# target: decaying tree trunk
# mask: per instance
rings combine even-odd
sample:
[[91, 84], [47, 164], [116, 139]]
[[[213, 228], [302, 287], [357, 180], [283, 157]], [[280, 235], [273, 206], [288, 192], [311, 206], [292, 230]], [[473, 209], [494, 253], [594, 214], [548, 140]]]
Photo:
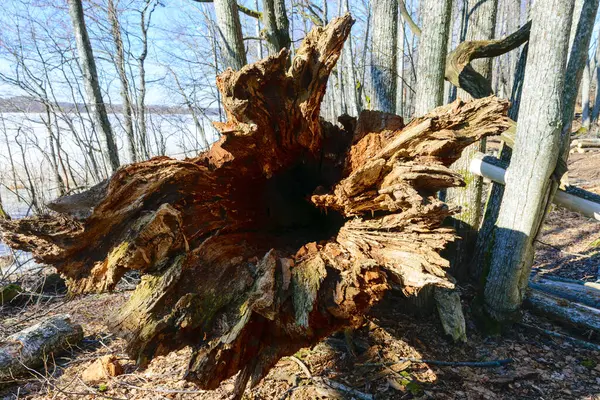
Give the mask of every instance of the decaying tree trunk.
[[44, 364], [45, 360], [55, 354], [63, 351], [76, 344], [83, 339], [83, 331], [80, 325], [72, 323], [68, 315], [59, 315], [48, 318], [39, 323], [12, 335], [0, 342], [0, 381], [4, 382], [15, 378], [26, 372], [28, 368], [34, 368]]
[[[455, 236], [451, 228], [441, 227], [442, 221], [454, 212], [435, 196], [440, 189], [465, 184], [460, 175], [448, 168], [466, 146], [483, 137], [503, 132], [510, 124], [505, 115], [508, 102], [492, 97], [465, 103], [459, 101], [437, 109], [405, 126], [399, 116], [365, 110], [358, 120], [342, 119], [343, 128], [318, 120], [328, 76], [336, 62], [353, 22], [349, 14], [331, 22], [326, 28], [316, 27], [309, 33], [288, 67], [287, 50], [239, 70], [227, 70], [216, 79], [229, 121], [215, 124], [223, 135], [220, 141], [194, 159], [178, 160], [162, 157], [122, 167], [110, 180], [103, 198], [82, 221], [66, 215], [2, 222], [4, 240], [14, 247], [32, 251], [37, 260], [56, 266], [66, 277], [71, 292], [78, 293], [111, 290], [128, 268], [139, 270], [144, 277], [126, 305], [111, 319], [114, 329], [126, 337], [129, 351], [143, 365], [153, 357], [189, 345], [195, 346], [187, 378], [208, 390], [216, 387], [225, 379], [241, 371], [236, 389], [243, 390], [248, 379], [255, 385], [280, 358], [315, 343], [338, 329], [358, 325], [368, 308], [382, 298], [393, 282], [409, 296], [427, 285], [453, 288], [452, 278], [444, 272], [449, 263], [438, 254]], [[61, 211], [69, 212], [68, 202], [63, 201]]]

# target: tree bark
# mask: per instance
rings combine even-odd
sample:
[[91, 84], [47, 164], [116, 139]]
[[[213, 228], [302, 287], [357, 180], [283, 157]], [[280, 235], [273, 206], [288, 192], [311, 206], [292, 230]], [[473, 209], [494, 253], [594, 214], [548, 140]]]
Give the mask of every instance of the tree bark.
[[397, 27], [398, 5], [397, 0], [378, 0], [372, 2], [371, 43], [372, 47], [371, 54], [371, 84], [372, 88], [371, 109], [391, 113], [395, 113], [396, 89], [397, 37]]
[[595, 56], [596, 71], [595, 69], [596, 89], [595, 96], [594, 105], [592, 113], [592, 123], [597, 124], [598, 122], [598, 118], [600, 114], [600, 51], [598, 51], [599, 45], [597, 45], [596, 48], [594, 58]]
[[581, 83], [581, 88], [582, 116], [582, 127], [586, 129], [586, 131], [589, 130], [591, 124], [590, 107], [590, 95], [591, 77], [590, 62], [591, 61], [587, 60], [584, 68]]
[[[243, 41], [241, 24], [240, 22], [238, 8], [236, 0], [215, 0], [214, 3], [217, 22], [219, 41], [224, 65], [225, 69], [229, 67], [235, 70], [239, 70], [247, 63], [245, 49]], [[265, 0], [269, 2], [274, 0]]]
[[533, 258], [533, 242], [542, 222], [550, 193], [550, 179], [559, 157], [560, 137], [563, 124], [562, 96], [568, 50], [569, 30], [572, 21], [573, 3], [566, 0], [539, 0], [534, 4], [532, 13], [534, 22], [531, 30], [527, 68], [525, 74], [521, 112], [511, 164], [507, 171], [506, 186], [496, 226], [489, 274], [485, 283], [484, 304], [486, 312], [496, 321], [505, 322], [515, 317], [522, 303]]
[[67, 278], [67, 285], [74, 294], [112, 289], [126, 270], [137, 269], [143, 274], [142, 281], [126, 305], [111, 318], [113, 329], [128, 340], [128, 350], [143, 366], [150, 358], [190, 345], [195, 346], [187, 377], [206, 390], [215, 388], [225, 379], [241, 371], [236, 391], [243, 390], [247, 378], [254, 386], [280, 358], [314, 344], [334, 331], [359, 325], [365, 312], [395, 283], [409, 296], [429, 284], [453, 289], [452, 278], [444, 271], [448, 264], [438, 253], [455, 237], [452, 229], [440, 226], [453, 211], [435, 196], [441, 188], [465, 184], [459, 175], [447, 167], [458, 158], [462, 148], [483, 137], [504, 131], [510, 125], [505, 113], [509, 103], [492, 97], [468, 103], [457, 102], [437, 109], [405, 126], [399, 116], [364, 110], [359, 119], [341, 118], [343, 129], [318, 119], [328, 77], [338, 58], [353, 22], [348, 14], [310, 32], [288, 67], [287, 50], [238, 71], [226, 70], [217, 79], [228, 121], [215, 124], [224, 137], [197, 158], [182, 160], [158, 157], [120, 169], [111, 179], [102, 198], [85, 220], [75, 220], [66, 214], [0, 222], [4, 240], [12, 246], [32, 251], [36, 259], [56, 266]]
[[[474, 175], [469, 172], [469, 166], [475, 154], [480, 151], [485, 152], [486, 146], [485, 139], [466, 148], [457, 162], [452, 165], [452, 169], [460, 173], [466, 179], [467, 185], [463, 188], [448, 189], [446, 195], [446, 201], [450, 204], [461, 207], [461, 212], [454, 216], [453, 225], [461, 239], [455, 243], [450, 260], [454, 275], [460, 278], [465, 276], [472, 256], [481, 220], [483, 185], [483, 178]], [[468, 17], [466, 21], [467, 26], [466, 41], [488, 41], [494, 39], [498, 0], [487, 0], [473, 5], [467, 12]], [[483, 58], [472, 61], [472, 68], [489, 82], [492, 76], [492, 58]], [[472, 98], [470, 94], [459, 88], [456, 96], [465, 100]]]
[[270, 56], [276, 54], [284, 48], [290, 49], [291, 41], [289, 34], [289, 22], [286, 11], [284, 0], [263, 0], [263, 16], [264, 32]]
[[121, 86], [122, 111], [124, 120], [125, 131], [130, 161], [134, 163], [138, 161], [138, 156], [136, 148], [136, 143], [132, 117], [132, 104], [129, 89], [129, 82], [125, 67], [125, 60], [123, 42], [121, 36], [121, 29], [118, 17], [118, 12], [113, 0], [108, 0], [107, 5], [107, 12], [111, 27], [111, 33], [115, 48], [115, 55], [114, 62], [118, 73]]
[[[345, 63], [344, 68], [347, 73], [343, 75], [346, 79], [344, 87], [345, 87], [346, 95], [347, 113], [352, 116], [358, 116], [361, 110], [360, 104], [360, 100], [358, 96], [357, 84], [358, 82], [356, 74], [356, 70], [354, 61], [355, 57], [352, 40], [352, 36], [351, 35], [344, 45], [343, 56], [343, 60]], [[345, 10], [348, 14], [350, 11], [348, 0], [344, 0]]]
[[446, 52], [451, 12], [451, 0], [421, 0], [422, 32], [419, 38], [419, 52], [416, 72], [417, 76], [415, 107], [415, 116], [421, 116], [434, 108], [443, 104], [444, 82], [444, 71], [446, 60]]
[[43, 365], [46, 360], [56, 354], [63, 352], [70, 347], [78, 344], [83, 338], [82, 326], [72, 323], [68, 315], [58, 315], [48, 318], [42, 322], [9, 336], [0, 343], [0, 380], [5, 381], [13, 379], [27, 373], [28, 368], [35, 368]]
[[[504, 185], [493, 182], [488, 192], [483, 219], [480, 228], [478, 232], [474, 251], [469, 268], [471, 277], [476, 281], [479, 282], [485, 271], [489, 271], [489, 264], [491, 261], [491, 252], [493, 241], [493, 235], [501, 204], [504, 192]], [[516, 67], [511, 96], [511, 106], [508, 113], [509, 117], [517, 122], [519, 113], [525, 69], [529, 45], [526, 43], [522, 50]], [[502, 140], [498, 155], [498, 159], [508, 165], [512, 156], [512, 148]], [[483, 290], [483, 286], [479, 289]]]
[[72, 21], [80, 63], [83, 74], [84, 83], [93, 119], [97, 127], [100, 131], [105, 144], [109, 163], [112, 171], [116, 171], [120, 166], [118, 151], [103, 99], [98, 78], [94, 56], [85, 23], [83, 9], [81, 0], [68, 0], [69, 8], [69, 13]]

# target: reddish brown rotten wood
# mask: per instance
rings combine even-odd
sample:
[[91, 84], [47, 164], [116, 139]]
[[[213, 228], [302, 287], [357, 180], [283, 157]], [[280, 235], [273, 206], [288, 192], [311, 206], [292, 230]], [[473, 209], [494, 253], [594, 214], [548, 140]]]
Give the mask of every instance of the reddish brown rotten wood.
[[[189, 366], [188, 378], [207, 390], [215, 388], [225, 379], [242, 370], [240, 388], [247, 377], [255, 385], [280, 358], [312, 344], [344, 327], [358, 325], [369, 308], [382, 298], [392, 281], [411, 295], [427, 284], [453, 287], [444, 269], [449, 265], [438, 253], [455, 234], [440, 224], [452, 211], [434, 195], [442, 188], [463, 185], [461, 177], [446, 167], [458, 158], [463, 147], [487, 135], [498, 134], [507, 128], [506, 101], [491, 97], [467, 103], [457, 102], [435, 110], [405, 127], [400, 117], [365, 111], [358, 120], [343, 119], [344, 129], [319, 120], [319, 110], [328, 78], [353, 23], [349, 15], [333, 20], [327, 27], [312, 29], [287, 68], [287, 50], [237, 71], [227, 70], [217, 79], [229, 120], [216, 126], [224, 135], [207, 153], [182, 161], [162, 157], [123, 167], [109, 181], [105, 196], [82, 221], [64, 215], [2, 222], [4, 238], [11, 246], [32, 251], [38, 261], [54, 265], [67, 277], [71, 292], [77, 293], [111, 290], [127, 269], [137, 269], [143, 274], [142, 281], [123, 309], [118, 311], [110, 323], [128, 339], [130, 353], [143, 364], [155, 356], [192, 344], [195, 350]], [[68, 201], [60, 201], [62, 212], [68, 211]]]

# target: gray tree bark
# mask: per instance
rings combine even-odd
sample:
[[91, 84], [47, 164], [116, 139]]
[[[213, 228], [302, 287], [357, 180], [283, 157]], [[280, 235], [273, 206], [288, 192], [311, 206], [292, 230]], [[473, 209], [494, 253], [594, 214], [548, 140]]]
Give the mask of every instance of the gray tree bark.
[[397, 28], [398, 6], [397, 0], [377, 0], [372, 2], [372, 21], [370, 25], [372, 29], [371, 80], [372, 88], [371, 107], [372, 109], [391, 113], [395, 113], [396, 91], [397, 35]]
[[[354, 52], [351, 34], [345, 43], [344, 42], [343, 55], [344, 68], [346, 72], [344, 75], [345, 81], [344, 85], [345, 89], [346, 110], [349, 115], [353, 116], [357, 116], [361, 111], [357, 88], [357, 82], [356, 71], [354, 61]], [[349, 2], [348, 0], [344, 0], [344, 4], [345, 12], [350, 12]]]
[[422, 0], [421, 4], [422, 26], [422, 31], [419, 41], [419, 52], [416, 72], [417, 76], [415, 106], [415, 116], [421, 116], [434, 108], [443, 104], [445, 62], [452, 0]]
[[[483, 187], [483, 179], [469, 172], [469, 166], [476, 152], [485, 152], [486, 146], [485, 139], [469, 146], [463, 150], [461, 158], [454, 163], [451, 168], [463, 175], [467, 184], [462, 188], [451, 188], [447, 190], [446, 202], [461, 207], [461, 212], [454, 216], [453, 224], [458, 234], [462, 239], [456, 242], [450, 257], [451, 267], [456, 277], [461, 277], [467, 269], [477, 237], [477, 231], [481, 222]], [[494, 39], [498, 4], [498, 0], [486, 0], [475, 2], [467, 2], [466, 41], [483, 40], [489, 40]], [[486, 79], [491, 80], [492, 74], [493, 57], [474, 60], [471, 66]], [[465, 90], [458, 89], [457, 96], [465, 101], [472, 98]]]
[[[225, 68], [230, 67], [235, 70], [240, 70], [247, 62], [244, 44], [243, 43], [242, 31], [237, 4], [236, 0], [215, 0], [214, 3], [217, 22], [219, 41], [221, 45], [221, 53]], [[266, 0], [265, 2], [273, 0]]]
[[121, 86], [122, 111], [124, 120], [124, 124], [130, 161], [134, 163], [138, 161], [135, 136], [132, 117], [132, 104], [129, 89], [129, 83], [125, 67], [124, 49], [122, 40], [120, 23], [118, 17], [118, 13], [113, 0], [108, 0], [107, 5], [107, 12], [111, 27], [111, 33], [115, 48], [115, 57], [114, 62], [118, 73]]
[[582, 106], [582, 127], [588, 130], [591, 124], [590, 107], [590, 95], [591, 77], [591, 73], [590, 62], [588, 59], [584, 68], [581, 84]]
[[288, 19], [284, 0], [263, 0], [263, 15], [264, 33], [267, 43], [269, 54], [277, 54], [282, 48], [290, 48], [291, 42], [289, 34], [289, 21]]
[[533, 24], [530, 35], [528, 63], [525, 73], [521, 110], [511, 165], [507, 170], [505, 190], [496, 226], [489, 273], [484, 290], [484, 307], [488, 314], [497, 321], [504, 322], [514, 318], [519, 310], [523, 300], [533, 258], [533, 242], [542, 222], [549, 198], [551, 187], [550, 179], [559, 157], [563, 115], [562, 97], [565, 81], [565, 69], [568, 52], [569, 31], [572, 22], [573, 2], [568, 0], [537, 0], [532, 9]]
[[597, 45], [595, 52], [595, 60], [596, 68], [595, 72], [596, 84], [596, 90], [594, 104], [591, 118], [593, 123], [598, 123], [598, 118], [600, 114], [600, 51], [598, 51], [599, 45]]
[[404, 55], [405, 33], [405, 23], [403, 15], [406, 10], [403, 0], [400, 0], [398, 4], [402, 4], [399, 11], [400, 14], [397, 18], [397, 48], [396, 63], [397, 69], [396, 82], [396, 101], [395, 110], [396, 114], [404, 117]]
[[84, 83], [93, 120], [100, 131], [106, 147], [108, 161], [113, 172], [117, 170], [120, 164], [119, 159], [118, 152], [113, 133], [102, 96], [99, 83], [95, 61], [89, 37], [86, 28], [81, 0], [68, 0], [69, 12], [73, 26]]

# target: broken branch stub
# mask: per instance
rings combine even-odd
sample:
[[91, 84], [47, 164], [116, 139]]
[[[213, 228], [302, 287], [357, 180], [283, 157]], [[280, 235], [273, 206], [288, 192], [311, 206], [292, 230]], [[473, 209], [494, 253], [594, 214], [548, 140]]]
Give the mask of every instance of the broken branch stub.
[[112, 289], [127, 269], [138, 269], [144, 277], [129, 301], [112, 319], [113, 328], [127, 338], [129, 351], [143, 365], [156, 356], [190, 345], [195, 348], [186, 377], [206, 389], [216, 388], [221, 381], [238, 373], [255, 385], [280, 358], [316, 343], [340, 328], [358, 325], [369, 308], [383, 297], [393, 281], [409, 295], [430, 284], [453, 287], [445, 271], [448, 264], [438, 253], [454, 236], [452, 229], [441, 227], [443, 219], [454, 212], [434, 196], [439, 189], [465, 184], [459, 175], [447, 168], [466, 146], [487, 135], [498, 134], [507, 128], [507, 102], [493, 97], [466, 103], [459, 101], [437, 109], [404, 127], [401, 117], [370, 111], [362, 113], [358, 121], [343, 119], [344, 129], [318, 119], [328, 76], [338, 58], [353, 21], [348, 14], [310, 32], [287, 68], [287, 50], [236, 71], [228, 70], [217, 79], [229, 120], [215, 124], [223, 136], [209, 151], [183, 161], [160, 157], [123, 167], [111, 178], [106, 195], [87, 218], [79, 222], [65, 215], [2, 222], [4, 238], [11, 246], [32, 251], [38, 260], [54, 265], [67, 277], [71, 292], [79, 293]]

